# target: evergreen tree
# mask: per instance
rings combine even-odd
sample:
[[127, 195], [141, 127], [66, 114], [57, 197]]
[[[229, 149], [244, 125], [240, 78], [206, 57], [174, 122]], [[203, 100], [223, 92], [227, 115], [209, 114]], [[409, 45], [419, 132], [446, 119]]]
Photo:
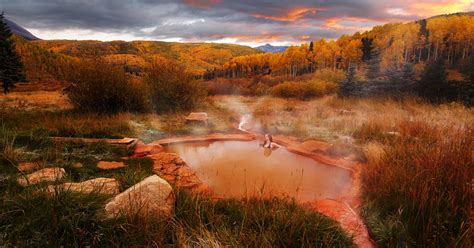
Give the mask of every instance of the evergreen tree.
[[367, 61], [371, 59], [371, 52], [372, 54], [373, 47], [372, 42], [373, 44], [373, 39], [366, 38], [362, 38], [361, 43], [362, 41], [361, 51], [362, 49], [362, 59], [363, 61]]
[[448, 87], [447, 77], [445, 67], [445, 63], [443, 59], [439, 59], [436, 61], [432, 61], [427, 64], [424, 71], [421, 79], [418, 85], [417, 90], [419, 95], [431, 101], [439, 101], [445, 98], [444, 92]]
[[19, 56], [16, 54], [14, 42], [9, 38], [13, 35], [10, 30], [4, 21], [4, 15], [2, 12], [0, 15], [0, 82], [2, 82], [3, 89], [5, 94], [7, 94], [16, 82], [22, 81], [26, 81], [24, 72], [23, 71], [23, 65]]
[[414, 87], [416, 81], [416, 77], [415, 72], [413, 68], [413, 64], [409, 62], [406, 62], [403, 66], [401, 72], [401, 81], [400, 79], [401, 85], [399, 86], [399, 90], [403, 92], [407, 92], [408, 91]]
[[375, 85], [379, 88], [380, 93], [389, 95], [396, 96], [400, 95], [401, 87], [403, 83], [402, 82], [402, 70], [400, 66], [400, 63], [396, 60], [392, 60], [389, 66], [385, 72], [385, 73], [387, 80], [379, 85]]
[[367, 81], [369, 81], [369, 83], [380, 77], [380, 55], [379, 50], [378, 48], [374, 48], [371, 52], [371, 58], [367, 61], [366, 76]]
[[314, 45], [313, 41], [311, 41], [309, 47], [309, 51], [312, 52], [314, 51]]
[[473, 104], [474, 106], [474, 55], [471, 55], [466, 65], [465, 65], [463, 73], [465, 77], [465, 80], [464, 89], [461, 89], [462, 100], [467, 104], [472, 106]]
[[341, 97], [347, 97], [354, 96], [358, 95], [359, 91], [359, 82], [356, 75], [356, 70], [355, 66], [351, 65], [346, 73], [346, 78], [345, 80], [341, 82], [339, 89], [338, 94]]
[[471, 55], [463, 69], [463, 73], [467, 81], [468, 81], [472, 84], [474, 84], [474, 54], [472, 55]]
[[402, 73], [399, 62], [395, 60], [392, 60], [390, 64], [385, 73], [387, 77], [389, 85], [395, 85], [399, 83], [402, 76]]

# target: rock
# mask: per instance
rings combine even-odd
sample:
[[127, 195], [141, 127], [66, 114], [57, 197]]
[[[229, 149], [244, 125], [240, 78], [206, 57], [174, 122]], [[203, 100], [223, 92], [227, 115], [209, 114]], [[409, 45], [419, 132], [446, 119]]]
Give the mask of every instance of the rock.
[[186, 122], [189, 123], [200, 123], [207, 124], [208, 120], [208, 117], [207, 113], [201, 112], [197, 112], [195, 113], [190, 113], [186, 118]]
[[73, 163], [73, 167], [79, 169], [79, 168], [83, 168], [83, 164], [79, 162], [78, 162], [74, 164]]
[[216, 133], [203, 136], [191, 136], [177, 137], [161, 139], [153, 142], [147, 145], [168, 145], [185, 143], [198, 142], [203, 142], [226, 141], [251, 141], [256, 139], [256, 135], [247, 133], [243, 134], [225, 134]]
[[123, 162], [118, 162], [110, 161], [112, 162], [106, 161], [100, 161], [97, 166], [97, 168], [105, 170], [115, 169], [120, 168], [122, 168], [126, 166]]
[[138, 141], [137, 139], [132, 138], [112, 139], [107, 139], [87, 138], [82, 138], [62, 137], [51, 137], [51, 140], [55, 142], [73, 142], [94, 143], [98, 143], [102, 142], [118, 146], [125, 147], [129, 149], [133, 148]]
[[198, 186], [203, 183], [201, 181], [196, 174], [176, 153], [167, 153], [164, 152], [160, 153], [154, 154], [147, 156], [154, 161], [153, 172], [175, 186], [180, 187], [191, 189]]
[[162, 151], [163, 151], [163, 147], [161, 145], [157, 144], [149, 145], [141, 144], [137, 144], [135, 148], [134, 153], [132, 157], [136, 158], [139, 157], [143, 157], [154, 153], [158, 153]]
[[45, 168], [41, 170], [32, 173], [25, 176], [19, 177], [17, 180], [20, 185], [25, 186], [36, 184], [42, 182], [53, 182], [60, 181], [65, 175], [66, 174], [64, 169], [62, 168], [55, 167], [53, 168]]
[[110, 202], [105, 205], [105, 213], [108, 218], [114, 218], [122, 215], [129, 216], [139, 216], [146, 219], [166, 219], [171, 217], [174, 212], [175, 197], [171, 185], [163, 179], [156, 175], [154, 175], [147, 178], [114, 197]]
[[59, 185], [54, 186], [50, 185], [47, 189], [49, 193], [53, 193], [59, 190], [65, 191], [69, 191], [88, 194], [93, 193], [103, 194], [114, 195], [119, 193], [119, 184], [117, 180], [113, 178], [97, 178], [78, 183], [66, 183]]
[[17, 167], [20, 172], [30, 171], [34, 170], [39, 169], [39, 165], [37, 163], [25, 162], [21, 162], [23, 163], [19, 163], [19, 165]]

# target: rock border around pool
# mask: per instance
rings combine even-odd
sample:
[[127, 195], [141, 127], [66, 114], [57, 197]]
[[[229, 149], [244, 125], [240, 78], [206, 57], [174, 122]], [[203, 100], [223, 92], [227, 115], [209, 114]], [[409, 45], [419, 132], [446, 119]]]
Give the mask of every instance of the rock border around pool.
[[[297, 154], [310, 158], [319, 163], [330, 166], [334, 166], [351, 172], [351, 186], [348, 192], [341, 197], [336, 199], [323, 199], [315, 201], [311, 203], [311, 208], [316, 211], [337, 221], [345, 231], [354, 236], [354, 242], [359, 247], [375, 247], [374, 243], [370, 238], [368, 231], [359, 213], [353, 209], [359, 209], [360, 203], [360, 177], [362, 164], [356, 160], [354, 156], [338, 157], [332, 157], [324, 153], [331, 147], [328, 143], [314, 140], [302, 141], [294, 137], [278, 135], [274, 135], [273, 140], [291, 152]], [[146, 145], [151, 146], [166, 146], [176, 144], [225, 141], [251, 141], [264, 138], [262, 136], [251, 133], [225, 134], [216, 133], [203, 136], [189, 136], [168, 138], [155, 141]], [[147, 157], [154, 157], [151, 152]], [[212, 196], [212, 189], [208, 191]]]

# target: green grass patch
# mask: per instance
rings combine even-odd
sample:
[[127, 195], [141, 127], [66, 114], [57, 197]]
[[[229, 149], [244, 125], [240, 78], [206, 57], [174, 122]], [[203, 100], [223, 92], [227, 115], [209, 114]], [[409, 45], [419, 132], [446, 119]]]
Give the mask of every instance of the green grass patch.
[[247, 201], [227, 200], [213, 200], [209, 198], [184, 192], [177, 192], [176, 212], [174, 217], [168, 221], [152, 222], [137, 218], [106, 220], [102, 217], [102, 208], [107, 199], [98, 195], [91, 194], [87, 195], [68, 192], [60, 192], [55, 195], [47, 195], [34, 188], [29, 188], [3, 194], [0, 203], [0, 234], [4, 235], [0, 244], [16, 246], [52, 247], [65, 246], [91, 246], [95, 247], [122, 246], [134, 247], [153, 246], [206, 246], [215, 245], [239, 247], [353, 247], [351, 239], [345, 235], [335, 222], [315, 213], [297, 206], [294, 202], [283, 200], [260, 200], [252, 199]]

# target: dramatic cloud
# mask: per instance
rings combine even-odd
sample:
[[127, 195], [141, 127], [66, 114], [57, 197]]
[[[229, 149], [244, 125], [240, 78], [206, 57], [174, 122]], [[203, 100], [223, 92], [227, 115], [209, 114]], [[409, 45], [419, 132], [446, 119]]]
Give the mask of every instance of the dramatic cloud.
[[242, 1], [228, 0], [49, 0], [0, 0], [0, 8], [4, 10], [7, 17], [28, 29], [41, 38], [48, 39], [88, 39], [111, 40], [120, 39], [124, 40], [145, 39], [149, 40], [231, 42], [253, 45], [264, 43], [285, 44], [296, 44], [319, 38], [333, 39], [343, 35], [365, 30], [375, 25], [396, 21], [400, 22], [414, 20], [434, 15], [474, 10], [473, 0], [392, 0], [297, 0], [293, 1], [283, 0], [246, 0]]

